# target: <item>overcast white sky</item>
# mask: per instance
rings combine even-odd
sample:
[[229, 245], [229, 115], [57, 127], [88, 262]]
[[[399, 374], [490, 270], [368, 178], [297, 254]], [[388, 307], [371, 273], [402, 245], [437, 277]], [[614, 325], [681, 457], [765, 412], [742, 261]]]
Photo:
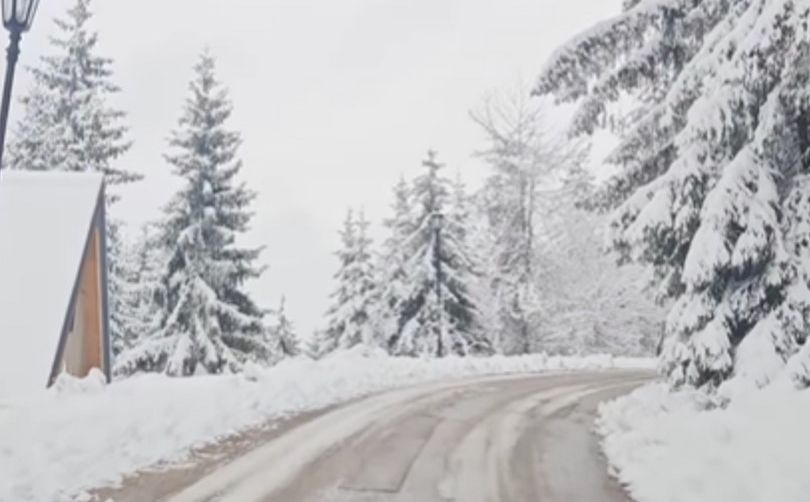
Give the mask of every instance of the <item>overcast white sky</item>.
[[[387, 214], [391, 187], [401, 174], [416, 175], [427, 147], [437, 148], [441, 159], [475, 186], [486, 171], [472, 153], [481, 146], [481, 135], [466, 115], [488, 91], [513, 87], [518, 80], [532, 81], [554, 48], [584, 28], [619, 11], [620, 0], [128, 0], [95, 0], [93, 26], [100, 32], [99, 52], [114, 59], [115, 79], [123, 90], [115, 104], [127, 111], [134, 147], [121, 161], [122, 166], [144, 173], [146, 180], [125, 192], [123, 202], [113, 210], [134, 225], [156, 217], [176, 184], [162, 158], [166, 137], [178, 119], [196, 57], [206, 45], [218, 59], [220, 77], [230, 88], [235, 110], [230, 126], [243, 133], [244, 178], [259, 194], [250, 242], [267, 245], [263, 258], [270, 268], [259, 283], [252, 285], [261, 304], [274, 307], [282, 293], [287, 295], [289, 312], [304, 336], [322, 324], [336, 262], [332, 254], [338, 243], [336, 232], [348, 206], [363, 207], [375, 225]], [[23, 38], [21, 64], [32, 64], [47, 48], [46, 38], [54, 31], [52, 18], [63, 13], [73, 0], [43, 0], [33, 30]], [[18, 76], [15, 97], [23, 95], [29, 80], [24, 70]]]

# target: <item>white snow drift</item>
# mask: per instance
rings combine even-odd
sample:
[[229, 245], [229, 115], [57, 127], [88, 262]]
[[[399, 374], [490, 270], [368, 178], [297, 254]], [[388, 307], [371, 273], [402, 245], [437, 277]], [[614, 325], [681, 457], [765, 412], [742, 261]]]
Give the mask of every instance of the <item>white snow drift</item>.
[[604, 437], [603, 446], [613, 470], [637, 502], [806, 502], [810, 493], [810, 478], [807, 474], [810, 446], [807, 426], [810, 421], [810, 392], [795, 390], [789, 385], [776, 384], [761, 390], [736, 391], [728, 407], [718, 407], [703, 395], [694, 391], [671, 393], [665, 384], [651, 384], [615, 401], [602, 405], [596, 427]]
[[88, 488], [118, 483], [124, 475], [158, 463], [183, 460], [193, 448], [267, 421], [323, 407], [375, 392], [402, 386], [467, 376], [541, 372], [549, 370], [651, 367], [651, 360], [595, 356], [580, 358], [533, 356], [429, 360], [385, 357], [356, 351], [336, 354], [318, 362], [305, 359], [288, 360], [271, 369], [250, 368], [242, 375], [214, 376], [174, 379], [158, 375], [143, 375], [105, 386], [99, 374], [84, 380], [61, 379], [52, 390], [22, 401], [0, 403], [0, 502], [59, 502], [73, 500]]

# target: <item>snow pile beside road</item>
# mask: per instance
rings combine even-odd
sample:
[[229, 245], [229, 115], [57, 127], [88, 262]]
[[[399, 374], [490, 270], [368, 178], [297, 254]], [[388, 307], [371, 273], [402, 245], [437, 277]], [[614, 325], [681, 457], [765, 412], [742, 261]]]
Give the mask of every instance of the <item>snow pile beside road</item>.
[[722, 408], [697, 392], [670, 392], [664, 384], [649, 384], [626, 396], [601, 406], [596, 428], [604, 436], [603, 446], [614, 472], [637, 502], [806, 502], [810, 493], [810, 477], [806, 474], [810, 458], [810, 436], [806, 433], [810, 418], [810, 392], [796, 390], [787, 385], [772, 385], [762, 390], [737, 391], [727, 407]]
[[572, 357], [547, 357], [543, 355], [515, 357], [423, 359], [389, 358], [373, 352], [357, 350], [338, 354], [317, 362], [304, 358], [285, 361], [271, 369], [251, 367], [244, 374], [173, 379], [158, 375], [141, 375], [105, 387], [96, 374], [80, 381], [63, 376], [51, 390], [31, 397], [25, 401], [0, 402], [0, 501], [58, 502], [72, 500], [86, 489], [119, 482], [124, 475], [161, 462], [181, 461], [194, 448], [268, 421], [322, 408], [376, 392], [404, 386], [481, 375], [517, 374], [559, 370], [626, 368], [653, 368], [654, 361], [606, 356]]

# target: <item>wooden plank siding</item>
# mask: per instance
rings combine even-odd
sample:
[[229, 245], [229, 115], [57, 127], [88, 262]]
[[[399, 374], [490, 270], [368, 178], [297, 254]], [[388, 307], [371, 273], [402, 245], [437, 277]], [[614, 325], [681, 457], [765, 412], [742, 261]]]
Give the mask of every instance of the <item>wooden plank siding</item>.
[[103, 316], [101, 300], [101, 285], [100, 235], [99, 230], [96, 226], [93, 231], [82, 262], [77, 295], [73, 313], [73, 320], [71, 328], [67, 334], [66, 344], [63, 356], [62, 370], [69, 374], [79, 377], [87, 376], [92, 368], [98, 368], [104, 370], [103, 345]]
[[103, 184], [98, 197], [96, 209], [88, 232], [82, 259], [77, 271], [77, 276], [62, 335], [48, 385], [52, 384], [61, 371], [76, 377], [86, 377], [93, 368], [101, 370], [108, 382], [111, 378], [108, 315], [105, 236], [106, 224], [104, 210], [104, 189]]
[[82, 294], [84, 298], [84, 314], [86, 321], [84, 350], [84, 367], [81, 368], [79, 376], [86, 376], [93, 367], [104, 370], [102, 353], [103, 349], [102, 337], [103, 323], [101, 301], [101, 255], [99, 230], [97, 227], [93, 233], [89, 252], [85, 259], [82, 286]]

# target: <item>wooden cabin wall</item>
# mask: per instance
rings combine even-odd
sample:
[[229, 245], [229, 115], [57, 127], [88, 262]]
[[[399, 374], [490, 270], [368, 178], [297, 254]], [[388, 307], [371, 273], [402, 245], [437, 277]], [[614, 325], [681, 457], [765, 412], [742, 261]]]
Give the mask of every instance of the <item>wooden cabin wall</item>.
[[101, 270], [102, 263], [101, 256], [101, 237], [98, 227], [93, 232], [88, 251], [83, 261], [77, 300], [74, 309], [74, 317], [73, 328], [68, 335], [63, 356], [63, 370], [72, 376], [83, 377], [87, 375], [93, 367], [103, 370], [104, 359], [103, 354], [104, 349], [102, 340], [103, 324]]

